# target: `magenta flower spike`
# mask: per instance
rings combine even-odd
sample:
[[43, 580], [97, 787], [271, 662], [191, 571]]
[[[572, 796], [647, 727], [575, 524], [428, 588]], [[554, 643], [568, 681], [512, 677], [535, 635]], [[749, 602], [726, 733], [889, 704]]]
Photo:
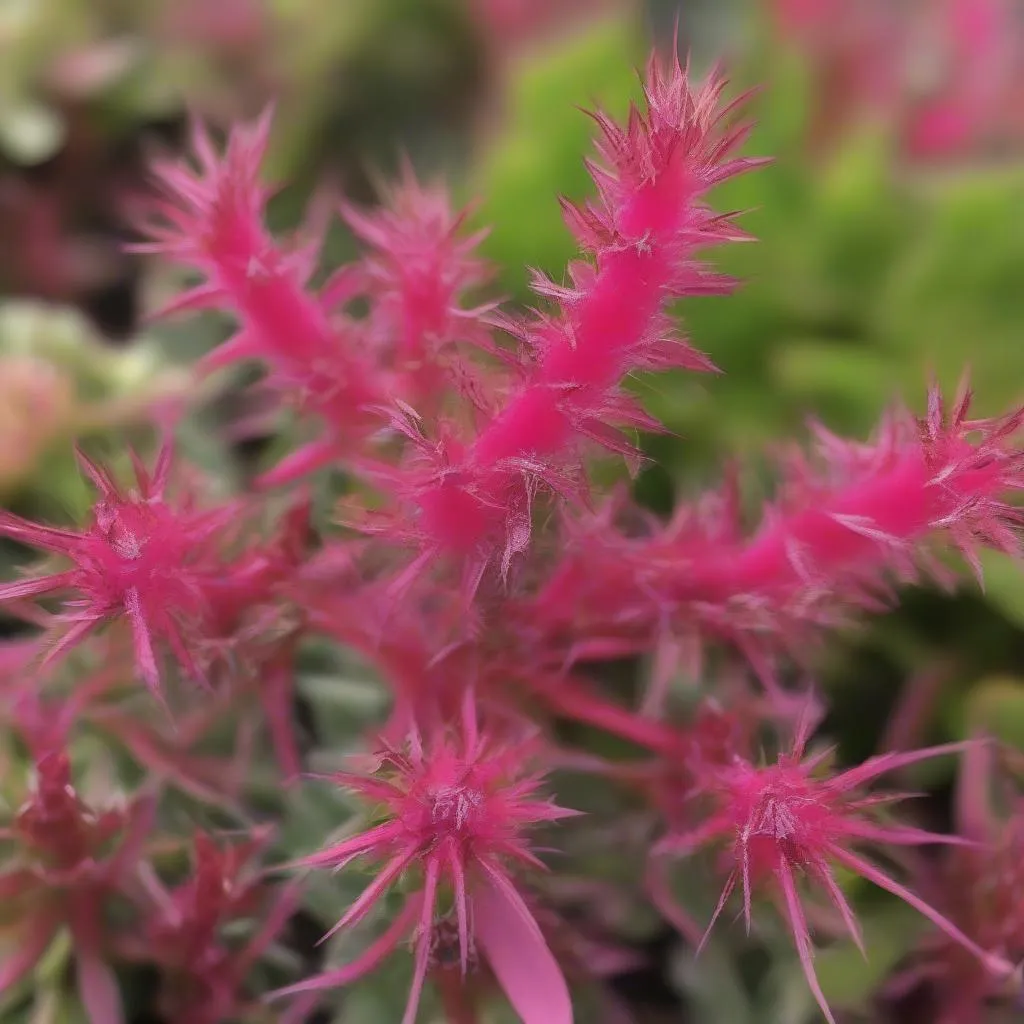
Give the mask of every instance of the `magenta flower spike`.
[[163, 195], [145, 228], [152, 241], [132, 247], [135, 252], [165, 255], [204, 274], [205, 282], [181, 295], [164, 313], [225, 308], [240, 320], [240, 331], [212, 352], [199, 367], [206, 372], [248, 360], [261, 360], [270, 367], [273, 383], [325, 422], [326, 435], [289, 455], [286, 470], [278, 466], [275, 482], [286, 482], [329, 463], [356, 438], [365, 438], [367, 425], [376, 425], [376, 415], [369, 411], [383, 402], [387, 392], [354, 338], [329, 312], [331, 296], [320, 297], [306, 288], [316, 262], [315, 248], [285, 253], [264, 226], [265, 205], [273, 192], [259, 178], [269, 139], [272, 111], [268, 108], [254, 125], [232, 131], [223, 154], [218, 154], [207, 132], [196, 123], [191, 144], [196, 164], [166, 162], [156, 165], [155, 176]]
[[[902, 586], [979, 577], [988, 553], [1023, 554], [1024, 407], [977, 420], [966, 385], [954, 399], [932, 385], [920, 416], [898, 407], [866, 441], [844, 439], [812, 422], [809, 441], [773, 449], [776, 485], [759, 510], [737, 464], [722, 466], [720, 487], [675, 501], [671, 518], [641, 506], [645, 486], [599, 493], [604, 457], [633, 472], [645, 457], [635, 435], [664, 429], [636, 396], [649, 370], [717, 371], [676, 326], [676, 299], [729, 294], [737, 284], [707, 261], [717, 245], [748, 240], [735, 213], [712, 209], [715, 187], [764, 162], [746, 154], [749, 125], [719, 72], [698, 83], [674, 54], [648, 63], [640, 102], [620, 124], [598, 111], [591, 200], [562, 206], [580, 256], [553, 280], [534, 273], [535, 309], [501, 306], [469, 210], [406, 166], [369, 206], [325, 186], [295, 238], [279, 239], [262, 170], [271, 143], [271, 114], [229, 128], [224, 146], [197, 124], [185, 159], [159, 161], [142, 252], [183, 265], [191, 283], [163, 312], [217, 310], [237, 328], [197, 366], [197, 376], [243, 364], [260, 378], [234, 409], [233, 388], [208, 422], [232, 451], [217, 481], [176, 464], [166, 443], [151, 466], [129, 450], [135, 481], [79, 456], [96, 497], [87, 523], [58, 529], [0, 509], [0, 547], [37, 549], [42, 560], [0, 586], [0, 633], [0, 1001], [17, 1013], [38, 968], [69, 954], [76, 977], [49, 970], [37, 1018], [77, 991], [91, 1024], [116, 1024], [153, 1012], [169, 1024], [302, 1024], [318, 1003], [352, 983], [387, 984], [384, 960], [408, 950], [411, 979], [400, 1024], [417, 1024], [434, 996], [449, 1024], [480, 1024], [494, 1008], [530, 1024], [573, 1024], [573, 994], [601, 1000], [591, 1018], [617, 1024], [631, 1013], [625, 975], [664, 967], [663, 952], [635, 930], [658, 921], [700, 948], [731, 900], [750, 923], [761, 892], [772, 900], [806, 1004], [834, 1024], [813, 946], [838, 938], [865, 947], [847, 875], [904, 901], [930, 929], [870, 995], [882, 1004], [912, 992], [937, 1000], [936, 1024], [984, 1024], [994, 1001], [1022, 1000], [1024, 815], [1017, 788], [997, 807], [991, 769], [1024, 758], [1007, 747], [967, 741], [914, 750], [907, 733], [960, 722], [924, 720], [968, 658], [929, 648], [873, 741], [885, 753], [842, 771], [808, 745], [821, 711], [849, 741], [844, 705], [806, 704], [802, 682], [825, 667], [815, 658], [828, 631], [895, 606]], [[938, 0], [935, 40], [919, 38], [926, 5], [877, 0], [766, 0], [809, 58], [808, 155], [825, 154], [841, 127], [876, 99], [905, 156], [972, 148], [1001, 134], [1015, 50], [1009, 0]], [[963, 751], [954, 836], [900, 818], [901, 799], [882, 779], [928, 758]], [[306, 760], [358, 747], [371, 721], [381, 736], [376, 752], [328, 778], [366, 811], [334, 837], [322, 802], [291, 814]], [[1013, 735], [1020, 695], [1009, 644], [994, 643], [975, 693], [954, 695], [969, 722]], [[674, 877], [712, 849], [723, 883], [707, 928], [678, 904]], [[299, 898], [301, 879], [271, 880], [270, 872], [367, 875], [337, 914]], [[496, 26], [553, 25], [584, 0], [483, 1]], [[320, 242], [335, 212], [361, 253], [341, 269], [323, 265]], [[561, 801], [591, 782], [594, 829], [567, 828]], [[894, 56], [914, 54], [947, 62], [910, 94]], [[171, 485], [173, 476], [233, 489], [235, 497], [208, 505]], [[70, 417], [68, 430], [108, 428], [137, 401]], [[358, 951], [331, 965], [307, 949], [307, 925], [319, 936]], [[757, 760], [757, 744], [800, 723], [773, 761]], [[242, 836], [224, 845], [196, 826], [210, 815]], [[118, 52], [70, 55], [87, 79]], [[151, 426], [186, 411], [176, 384], [171, 408], [158, 396]], [[271, 470], [253, 468], [262, 448], [294, 443]], [[564, 871], [542, 876], [551, 833]], [[917, 648], [902, 642], [879, 653], [896, 666]], [[27, 405], [0, 412], [19, 437]], [[775, 970], [778, 936], [766, 933], [760, 951]], [[910, 224], [935, 213], [929, 200], [910, 210]], [[71, 756], [91, 759], [78, 789]], [[433, 46], [417, 22], [405, 43]], [[121, 989], [153, 1000], [121, 1008]], [[337, 992], [346, 1014], [364, 993]], [[0, 181], [0, 208], [20, 198]], [[1015, 629], [1009, 600], [999, 631]]]
[[424, 981], [435, 962], [438, 920], [442, 906], [448, 905], [458, 938], [458, 960], [464, 978], [478, 950], [525, 1024], [572, 1024], [572, 1011], [564, 977], [512, 877], [515, 867], [542, 868], [541, 863], [530, 850], [524, 833], [530, 826], [574, 815], [539, 796], [543, 774], [526, 774], [530, 747], [480, 730], [471, 694], [467, 696], [458, 727], [422, 737], [414, 730], [403, 750], [388, 747], [378, 756], [378, 770], [367, 776], [340, 774], [336, 780], [385, 809], [382, 821], [371, 829], [303, 859], [299, 865], [337, 870], [364, 856], [382, 864], [376, 878], [328, 934], [356, 925], [370, 914], [378, 900], [402, 878], [414, 874], [420, 882], [392, 924], [358, 961], [279, 991], [278, 996], [333, 988], [349, 983], [374, 969], [405, 937], [415, 936], [415, 973], [403, 1024], [414, 1024]]
[[729, 124], [743, 98], [723, 105], [724, 80], [714, 75], [701, 87], [691, 87], [687, 71], [675, 60], [664, 66], [652, 58], [644, 83], [646, 110], [634, 109], [623, 127], [601, 113], [593, 115], [601, 132], [595, 161], [588, 164], [598, 190], [598, 199], [579, 207], [564, 203], [566, 218], [588, 260], [573, 264], [565, 287], [538, 276], [533, 290], [556, 305], [554, 314], [500, 322], [522, 347], [521, 379], [501, 408], [467, 441], [437, 446], [433, 463], [407, 475], [401, 495], [414, 506], [422, 551], [456, 554], [481, 564], [496, 562], [506, 573], [510, 559], [527, 548], [530, 535], [530, 505], [540, 486], [568, 496], [579, 490], [576, 448], [587, 440], [633, 457], [637, 453], [618, 428], [657, 426], [619, 387], [626, 376], [635, 370], [680, 367], [701, 372], [715, 369], [709, 360], [676, 336], [665, 314], [667, 303], [680, 296], [729, 293], [735, 283], [697, 262], [699, 250], [748, 237], [728, 217], [705, 206], [705, 195], [717, 184], [764, 162], [732, 155], [747, 135], [749, 126]]
[[521, 608], [521, 630], [533, 648], [560, 649], [569, 662], [603, 645], [619, 644], [623, 652], [675, 647], [677, 656], [711, 641], [725, 641], [749, 659], [762, 680], [773, 686], [771, 662], [776, 655], [800, 657], [823, 629], [841, 623], [856, 609], [882, 610], [890, 603], [893, 582], [911, 582], [929, 574], [944, 583], [955, 578], [934, 553], [944, 545], [956, 549], [981, 578], [979, 553], [986, 548], [1011, 554], [1019, 553], [1022, 512], [1008, 500], [1024, 486], [1024, 465], [1015, 439], [1024, 424], [1024, 408], [990, 420], [969, 419], [970, 389], [964, 388], [950, 409], [936, 386], [931, 389], [926, 416], [916, 419], [900, 412], [886, 419], [872, 442], [847, 442], [816, 425], [817, 449], [812, 456], [798, 450], [790, 453], [778, 499], [764, 509], [759, 529], [747, 535], [734, 475], [719, 492], [680, 506], [668, 526], [639, 513], [625, 520], [641, 527], [626, 534], [619, 522], [631, 509], [614, 500], [596, 516], [571, 526], [567, 552], [542, 589]]

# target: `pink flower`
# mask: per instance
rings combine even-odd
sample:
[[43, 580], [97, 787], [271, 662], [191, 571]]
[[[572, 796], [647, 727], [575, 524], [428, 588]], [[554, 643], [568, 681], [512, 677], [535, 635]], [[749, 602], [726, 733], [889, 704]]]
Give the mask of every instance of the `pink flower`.
[[1013, 78], [1011, 58], [1014, 45], [1011, 4], [1006, 0], [946, 0], [943, 12], [946, 77], [912, 112], [906, 142], [911, 156], [932, 159], [967, 152], [980, 143], [988, 142], [1001, 117]]
[[78, 452], [80, 464], [99, 493], [90, 526], [83, 530], [60, 529], [36, 524], [0, 510], [0, 534], [63, 556], [72, 562], [71, 569], [0, 585], [0, 601], [9, 602], [67, 590], [77, 596], [65, 602], [57, 621], [68, 626], [46, 653], [46, 661], [82, 641], [102, 624], [124, 616], [132, 631], [137, 669], [152, 693], [160, 693], [157, 643], [164, 642], [194, 678], [203, 678], [190, 647], [189, 622], [196, 622], [202, 610], [202, 559], [211, 538], [232, 512], [224, 509], [202, 514], [169, 505], [165, 498], [173, 451], [167, 443], [160, 452], [152, 475], [133, 454], [138, 489], [124, 494], [109, 473]]
[[775, 765], [759, 767], [741, 758], [719, 772], [707, 789], [713, 809], [711, 816], [691, 831], [668, 836], [658, 846], [659, 855], [686, 855], [709, 843], [726, 842], [731, 869], [708, 931], [738, 884], [742, 886], [745, 918], [749, 929], [752, 891], [758, 885], [770, 885], [790, 927], [808, 983], [827, 1020], [835, 1024], [814, 972], [810, 931], [799, 893], [801, 879], [822, 889], [840, 914], [854, 942], [864, 951], [862, 936], [852, 908], [831, 872], [835, 863], [861, 876], [902, 899], [996, 972], [1009, 972], [1008, 964], [986, 951], [930, 905], [851, 848], [864, 843], [904, 846], [932, 843], [964, 844], [962, 837], [940, 835], [878, 819], [876, 810], [901, 798], [899, 794], [867, 795], [862, 788], [879, 776], [927, 758], [964, 749], [963, 743], [909, 752], [881, 755], [840, 773], [822, 777], [815, 774], [831, 751], [804, 758], [811, 725], [810, 715], [803, 717], [791, 752], [780, 755]]
[[818, 142], [833, 140], [853, 120], [870, 112], [898, 128], [900, 148], [911, 158], [929, 160], [968, 155], [986, 144], [1019, 135], [1019, 126], [1012, 123], [1014, 64], [1021, 47], [1010, 0], [940, 0], [919, 4], [894, 4], [884, 0], [863, 0], [854, 4], [833, 0], [773, 0], [773, 15], [785, 35], [796, 40], [813, 63], [817, 109], [813, 132]]
[[531, 752], [529, 744], [480, 732], [470, 693], [464, 703], [459, 729], [448, 732], [439, 729], [426, 738], [413, 731], [404, 750], [387, 747], [379, 756], [377, 770], [367, 777], [339, 774], [336, 779], [384, 809], [384, 819], [372, 829], [303, 859], [301, 866], [339, 868], [364, 855], [382, 863], [378, 876], [328, 934], [363, 921], [380, 898], [404, 876], [414, 872], [420, 883], [387, 931], [357, 961], [281, 991], [279, 995], [331, 988], [349, 983], [375, 968], [407, 935], [415, 935], [415, 975], [402, 1024], [413, 1024], [425, 978], [437, 958], [438, 904], [451, 898], [461, 972], [464, 978], [477, 949], [481, 952], [524, 1024], [571, 1024], [572, 1012], [564, 978], [524, 900], [514, 886], [511, 873], [514, 866], [543, 867], [529, 849], [524, 832], [529, 826], [573, 815], [538, 796], [542, 774], [526, 774]]

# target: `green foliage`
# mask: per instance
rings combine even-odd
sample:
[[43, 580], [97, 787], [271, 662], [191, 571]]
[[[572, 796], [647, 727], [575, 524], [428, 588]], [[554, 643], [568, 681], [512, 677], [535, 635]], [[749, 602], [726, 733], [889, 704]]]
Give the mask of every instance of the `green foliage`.
[[567, 261], [575, 255], [575, 245], [560, 216], [557, 201], [559, 194], [575, 200], [587, 195], [592, 183], [582, 160], [589, 150], [595, 124], [577, 107], [602, 107], [619, 117], [639, 94], [639, 77], [632, 71], [642, 59], [644, 45], [633, 19], [618, 16], [587, 26], [555, 47], [531, 52], [515, 62], [507, 74], [502, 102], [500, 133], [490, 139], [481, 159], [469, 176], [469, 194], [482, 197], [478, 220], [492, 229], [482, 251], [499, 266], [502, 285], [511, 296], [526, 298], [529, 268], [536, 268], [560, 277]]
[[952, 724], [952, 728], [961, 730], [967, 735], [986, 734], [1024, 751], [1024, 679], [1011, 676], [985, 677], [972, 687], [961, 709]]
[[864, 911], [859, 915], [863, 931], [865, 947], [870, 951], [866, 958], [851, 940], [841, 941], [820, 951], [814, 960], [825, 997], [834, 1008], [856, 1008], [862, 1006], [914, 946], [925, 927], [912, 909], [901, 903], [888, 900]]
[[1018, 563], [1010, 556], [991, 551], [984, 554], [982, 561], [986, 595], [993, 606], [1017, 627], [1024, 629], [1024, 582], [1022, 582]]
[[[878, 988], [913, 946], [922, 928], [907, 908], [887, 901], [858, 911], [868, 952], [867, 959], [851, 940], [841, 939], [822, 948], [815, 957], [815, 967], [823, 991], [833, 1010], [842, 1014], [841, 1019], [853, 1021], [884, 1019], [876, 1016], [863, 1016]], [[712, 1013], [706, 1020], [743, 1024], [809, 1024], [820, 1019], [820, 1011], [814, 1002], [795, 952], [785, 946], [781, 936], [772, 936], [778, 943], [772, 965], [756, 988], [756, 996], [743, 999], [749, 1007], [745, 1013], [732, 1017]], [[721, 990], [722, 1005], [742, 1005], [735, 991], [738, 987], [734, 972], [732, 989], [721, 980], [716, 983], [702, 977], [699, 986]], [[719, 959], [714, 966], [716, 976], [721, 968]]]

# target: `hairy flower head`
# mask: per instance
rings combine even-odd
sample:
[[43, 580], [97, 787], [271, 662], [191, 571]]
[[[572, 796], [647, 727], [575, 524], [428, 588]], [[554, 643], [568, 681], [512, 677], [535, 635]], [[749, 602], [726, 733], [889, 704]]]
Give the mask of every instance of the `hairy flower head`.
[[808, 983], [827, 1020], [835, 1024], [814, 970], [810, 930], [798, 889], [804, 882], [824, 891], [841, 916], [851, 937], [863, 952], [863, 939], [853, 911], [833, 874], [835, 863], [887, 890], [923, 914], [953, 940], [965, 947], [993, 970], [1002, 971], [1007, 965], [981, 948], [946, 917], [853, 849], [866, 843], [899, 846], [935, 843], [964, 844], [962, 837], [941, 835], [879, 819], [877, 809], [899, 799], [901, 795], [865, 794], [862, 788], [879, 776], [924, 759], [965, 749], [964, 743], [875, 757], [853, 768], [830, 776], [817, 773], [829, 752], [804, 757], [812, 719], [803, 716], [792, 751], [780, 755], [776, 763], [760, 767], [739, 757], [720, 773], [709, 791], [715, 811], [692, 832], [667, 837], [660, 845], [661, 853], [684, 854], [711, 842], [725, 842], [731, 870], [708, 931], [738, 884], [742, 886], [745, 918], [750, 923], [752, 890], [761, 885], [770, 886], [790, 927]]
[[538, 926], [511, 878], [515, 866], [543, 867], [527, 846], [527, 828], [574, 814], [547, 801], [538, 792], [544, 773], [528, 774], [529, 748], [480, 729], [471, 693], [467, 692], [460, 721], [454, 730], [439, 729], [425, 737], [413, 730], [404, 749], [389, 747], [378, 756], [376, 770], [365, 776], [342, 774], [336, 780], [383, 807], [383, 821], [363, 833], [341, 841], [299, 862], [305, 866], [340, 868], [362, 856], [382, 863], [376, 878], [329, 933], [364, 920], [378, 900], [402, 877], [413, 872], [421, 882], [385, 935], [356, 962], [284, 990], [290, 993], [341, 986], [369, 971], [409, 933], [416, 934], [415, 975], [403, 1024], [413, 1024], [427, 970], [436, 965], [437, 920], [442, 904], [454, 908], [440, 919], [454, 922], [462, 974], [469, 969], [473, 948], [481, 952], [525, 1024], [563, 1024], [572, 1020], [565, 982]]
[[160, 675], [155, 641], [164, 641], [194, 678], [201, 675], [186, 637], [185, 622], [198, 617], [202, 607], [201, 559], [210, 538], [225, 521], [225, 510], [202, 514], [172, 506], [164, 497], [173, 458], [170, 445], [164, 445], [152, 474], [133, 456], [138, 487], [125, 493], [109, 473], [79, 452], [79, 461], [98, 492], [90, 525], [82, 530], [61, 529], [37, 524], [0, 510], [0, 535], [61, 555], [73, 564], [67, 570], [0, 585], [0, 603], [59, 592], [75, 595], [64, 602], [58, 622], [67, 626], [47, 653], [47, 660], [77, 644], [105, 622], [126, 617], [133, 635], [137, 668], [150, 690], [159, 693]]

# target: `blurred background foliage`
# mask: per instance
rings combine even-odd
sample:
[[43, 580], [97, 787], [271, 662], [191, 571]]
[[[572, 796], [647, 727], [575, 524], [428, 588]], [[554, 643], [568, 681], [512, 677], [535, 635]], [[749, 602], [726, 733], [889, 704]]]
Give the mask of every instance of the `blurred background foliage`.
[[[175, 287], [166, 270], [124, 255], [150, 154], [182, 146], [190, 110], [221, 128], [277, 103], [270, 176], [286, 184], [273, 209], [276, 225], [288, 230], [341, 194], [367, 204], [406, 153], [423, 176], [444, 175], [460, 202], [475, 202], [473, 220], [493, 228], [484, 249], [510, 302], [529, 303], [527, 267], [560, 276], [574, 249], [558, 213], [557, 195], [585, 196], [590, 182], [582, 162], [595, 126], [577, 108], [600, 104], [619, 116], [638, 95], [636, 70], [655, 36], [670, 44], [675, 21], [698, 69], [723, 56], [738, 90], [757, 85], [750, 152], [774, 157], [772, 166], [729, 183], [715, 196], [722, 209], [749, 210], [742, 223], [758, 241], [723, 252], [717, 263], [746, 282], [734, 297], [691, 300], [678, 309], [689, 335], [724, 371], [712, 379], [667, 375], [634, 384], [670, 433], [644, 440], [652, 461], [636, 481], [641, 498], [659, 510], [714, 480], [726, 457], [737, 455], [755, 468], [775, 441], [802, 436], [809, 414], [841, 433], [866, 435], [894, 400], [919, 409], [931, 373], [950, 389], [969, 366], [981, 413], [995, 413], [1024, 398], [1024, 132], [925, 156], [909, 147], [904, 106], [857, 104], [823, 76], [832, 51], [785, 20], [782, 0], [635, 3], [617, 0], [0, 0], [0, 501], [29, 514], [79, 516], [86, 500], [69, 450], [71, 438], [102, 445], [139, 427], [146, 405], [183, 396], [182, 367], [227, 326], [213, 321], [145, 325], [143, 312]], [[831, 642], [819, 670], [833, 700], [830, 722], [844, 756], [863, 757], [883, 742], [897, 706], [902, 735], [915, 741], [959, 737], [981, 726], [1024, 748], [1024, 573], [1002, 558], [986, 559], [987, 587], [949, 595], [922, 589], [907, 594], [900, 612]], [[820, 960], [822, 983], [837, 1005], [855, 1006], [906, 943], [883, 941], [908, 926], [884, 899], [866, 923], [873, 964], [864, 969], [855, 950], [836, 947]], [[707, 1022], [754, 1020], [754, 1002], [739, 1008], [727, 967], [695, 973], [681, 966], [671, 972]], [[320, 686], [311, 670], [304, 693], [319, 715], [322, 743], [338, 717], [338, 688]], [[802, 1019], [794, 962], [783, 979], [766, 977], [782, 1021]], [[315, 792], [293, 808], [296, 849], [323, 827]], [[220, 395], [196, 428], [195, 450], [228, 420], [232, 395]], [[323, 259], [335, 265], [356, 251], [340, 225], [332, 221]], [[251, 449], [218, 433], [217, 458], [243, 463]], [[368, 693], [352, 678], [342, 705], [347, 715]], [[914, 65], [913, 38], [895, 59]]]

